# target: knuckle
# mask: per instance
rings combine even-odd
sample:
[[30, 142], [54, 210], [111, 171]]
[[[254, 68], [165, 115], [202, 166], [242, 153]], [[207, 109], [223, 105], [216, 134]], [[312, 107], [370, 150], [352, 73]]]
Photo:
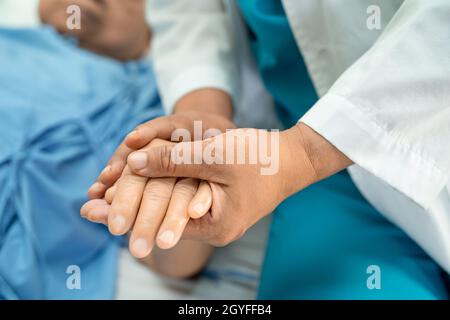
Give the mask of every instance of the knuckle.
[[177, 183], [173, 192], [182, 196], [192, 196], [196, 192], [197, 188], [193, 179], [183, 179], [178, 182]]
[[166, 145], [161, 147], [161, 152], [159, 153], [158, 162], [159, 168], [170, 174], [174, 174], [176, 170], [176, 166], [174, 162], [172, 161], [171, 152], [172, 148], [170, 146]]
[[148, 186], [145, 191], [145, 196], [147, 200], [151, 201], [170, 200], [172, 192], [172, 185], [166, 182], [160, 181], [153, 181], [151, 180], [148, 185]]
[[162, 189], [166, 191], [171, 193], [173, 188], [174, 182], [174, 178], [153, 178], [155, 179], [150, 179], [148, 183], [148, 189], [152, 190], [155, 189]]
[[188, 123], [187, 118], [183, 116], [178, 115], [174, 115], [169, 118], [171, 125], [175, 128], [185, 128]]
[[169, 201], [170, 199], [170, 194], [169, 194], [166, 192], [157, 189], [152, 192], [150, 192], [146, 193], [146, 200], [150, 202]]
[[147, 177], [144, 177], [133, 174], [129, 174], [129, 175], [124, 176], [120, 181], [121, 184], [130, 185], [136, 185], [145, 183], [148, 179]]
[[136, 222], [134, 229], [137, 233], [142, 233], [144, 237], [145, 236], [149, 238], [153, 238], [153, 234], [150, 234], [150, 232], [154, 233], [157, 225], [156, 225], [154, 217], [150, 215], [140, 215], [138, 220]]

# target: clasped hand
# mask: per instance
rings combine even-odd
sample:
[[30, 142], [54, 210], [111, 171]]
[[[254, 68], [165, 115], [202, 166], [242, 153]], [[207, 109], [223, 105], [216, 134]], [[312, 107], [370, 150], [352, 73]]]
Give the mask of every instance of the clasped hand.
[[[301, 124], [280, 133], [263, 132], [267, 135], [279, 134], [278, 146], [268, 146], [279, 151], [279, 171], [268, 176], [261, 174], [262, 163], [207, 163], [203, 161], [195, 161], [191, 163], [179, 163], [174, 161], [173, 153], [192, 152], [192, 158], [197, 157], [195, 151], [199, 145], [204, 149], [212, 149], [214, 153], [225, 146], [230, 137], [244, 139], [247, 151], [251, 149], [249, 144], [257, 142], [246, 139], [252, 131], [259, 140], [260, 129], [235, 129], [224, 132], [234, 126], [227, 119], [220, 116], [192, 112], [181, 115], [174, 115], [155, 119], [135, 129], [125, 140], [89, 191], [90, 201], [81, 209], [81, 214], [89, 220], [106, 224], [112, 234], [121, 235], [131, 230], [130, 243], [130, 250], [135, 257], [142, 258], [149, 255], [154, 245], [166, 249], [174, 247], [180, 239], [198, 240], [217, 246], [223, 246], [239, 238], [256, 222], [273, 211], [276, 206], [288, 196], [317, 180], [316, 172], [304, 147]], [[224, 133], [215, 137], [199, 141], [174, 143], [155, 138], [168, 139], [175, 128], [183, 128], [192, 130], [192, 122], [202, 120], [206, 128], [215, 127]]]

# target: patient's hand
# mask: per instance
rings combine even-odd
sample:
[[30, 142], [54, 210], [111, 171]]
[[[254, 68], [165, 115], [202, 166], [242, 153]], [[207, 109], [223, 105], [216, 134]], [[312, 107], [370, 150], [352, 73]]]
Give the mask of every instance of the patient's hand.
[[[212, 199], [211, 190], [208, 183], [188, 178], [179, 179], [173, 178], [164, 178], [150, 179], [133, 174], [130, 169], [126, 167], [117, 183], [106, 191], [105, 198], [92, 200], [85, 204], [81, 210], [81, 215], [92, 221], [106, 224], [114, 235], [122, 235], [132, 229], [130, 240], [130, 250], [135, 257], [143, 258], [149, 255], [155, 243], [155, 239], [158, 246], [163, 249], [173, 248], [179, 241], [186, 225], [190, 218], [196, 219], [205, 215], [210, 210]], [[154, 139], [145, 149], [174, 143], [158, 139]]]
[[[104, 0], [100, 1], [86, 0], [40, 0], [39, 10], [42, 21], [53, 26], [61, 33], [71, 35], [79, 39], [80, 46], [94, 52], [120, 60], [128, 60], [140, 58], [148, 48], [150, 40], [150, 30], [146, 22], [145, 13], [145, 0]], [[76, 5], [80, 7], [81, 11], [81, 29], [68, 29], [66, 22], [69, 17], [66, 9], [72, 5]]]

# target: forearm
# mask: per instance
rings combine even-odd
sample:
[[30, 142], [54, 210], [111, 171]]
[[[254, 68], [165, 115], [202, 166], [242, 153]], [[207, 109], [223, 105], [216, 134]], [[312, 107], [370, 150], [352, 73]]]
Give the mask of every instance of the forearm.
[[188, 240], [183, 240], [172, 249], [164, 250], [155, 247], [150, 255], [147, 258], [140, 260], [154, 271], [166, 276], [176, 278], [188, 278], [196, 275], [205, 267], [213, 252], [213, 247], [206, 243]]
[[180, 113], [188, 111], [200, 111], [210, 113], [214, 113], [223, 116], [228, 119], [232, 119], [233, 113], [233, 109], [232, 100], [229, 94], [224, 91], [219, 89], [209, 88], [205, 88], [190, 92], [184, 96], [177, 102], [175, 106], [174, 113]]

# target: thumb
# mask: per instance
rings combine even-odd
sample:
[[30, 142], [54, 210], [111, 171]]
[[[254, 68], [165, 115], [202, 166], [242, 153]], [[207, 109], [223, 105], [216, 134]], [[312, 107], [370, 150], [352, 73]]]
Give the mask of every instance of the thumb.
[[182, 142], [177, 144], [160, 146], [141, 150], [131, 153], [128, 158], [128, 163], [133, 172], [141, 176], [154, 177], [185, 177], [194, 178], [216, 182], [222, 182], [217, 180], [222, 170], [218, 170], [217, 162], [212, 161], [208, 157], [204, 159], [204, 153], [211, 149], [214, 138], [208, 140], [189, 142]]

